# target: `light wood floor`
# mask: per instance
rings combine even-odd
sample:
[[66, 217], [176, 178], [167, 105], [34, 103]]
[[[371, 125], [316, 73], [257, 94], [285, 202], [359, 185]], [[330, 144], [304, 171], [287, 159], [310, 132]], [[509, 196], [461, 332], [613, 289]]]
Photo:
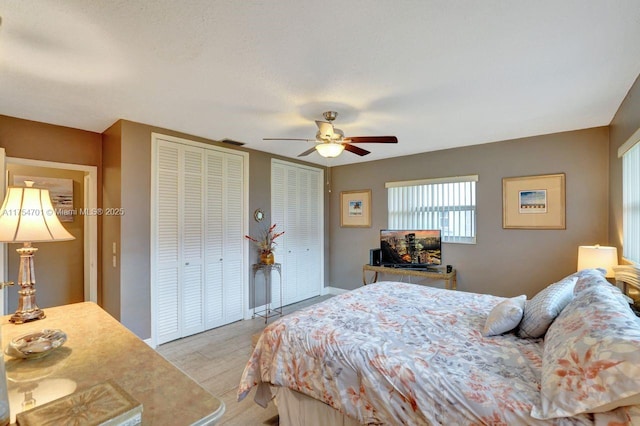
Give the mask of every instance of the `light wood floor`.
[[[157, 351], [203, 387], [224, 402], [226, 410], [220, 424], [245, 426], [262, 425], [278, 425], [277, 410], [272, 402], [265, 410], [253, 402], [255, 389], [241, 402], [236, 402], [236, 394], [241, 375], [252, 351], [251, 337], [265, 328], [265, 320], [259, 317], [251, 320], [241, 321], [161, 345]], [[282, 313], [286, 314], [332, 297], [328, 295], [316, 297], [296, 304], [285, 306]], [[269, 319], [269, 323], [274, 322], [276, 318]]]

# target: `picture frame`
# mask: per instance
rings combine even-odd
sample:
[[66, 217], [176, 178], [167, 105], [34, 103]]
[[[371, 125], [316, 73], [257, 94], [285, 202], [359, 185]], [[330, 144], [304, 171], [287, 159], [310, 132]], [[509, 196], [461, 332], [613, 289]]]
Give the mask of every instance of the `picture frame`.
[[555, 174], [502, 178], [503, 190], [503, 229], [554, 229], [561, 230], [566, 229], [565, 173]]
[[13, 175], [13, 186], [25, 187], [25, 181], [33, 181], [35, 188], [49, 189], [51, 202], [60, 222], [74, 222], [74, 202], [73, 179], [65, 178], [60, 178], [20, 175]]
[[371, 189], [367, 190], [362, 190], [342, 191], [340, 194], [340, 227], [371, 227]]

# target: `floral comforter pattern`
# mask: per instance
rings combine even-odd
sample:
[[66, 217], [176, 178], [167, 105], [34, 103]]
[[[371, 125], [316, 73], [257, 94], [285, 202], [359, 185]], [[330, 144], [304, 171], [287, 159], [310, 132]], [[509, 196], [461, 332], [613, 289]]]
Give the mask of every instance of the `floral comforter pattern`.
[[[258, 395], [266, 395], [265, 388], [269, 384], [287, 387], [322, 401], [363, 424], [405, 425], [523, 425], [552, 424], [562, 425], [629, 424], [632, 410], [626, 408], [606, 413], [549, 420], [537, 420], [530, 416], [532, 406], [540, 404], [540, 384], [543, 347], [543, 339], [521, 339], [512, 334], [483, 338], [481, 331], [491, 308], [504, 299], [496, 296], [468, 293], [395, 282], [381, 282], [366, 286], [286, 316], [266, 327], [243, 373], [238, 392], [238, 400], [244, 399], [254, 386], [259, 386]], [[256, 402], [267, 404], [266, 398], [257, 397]]]

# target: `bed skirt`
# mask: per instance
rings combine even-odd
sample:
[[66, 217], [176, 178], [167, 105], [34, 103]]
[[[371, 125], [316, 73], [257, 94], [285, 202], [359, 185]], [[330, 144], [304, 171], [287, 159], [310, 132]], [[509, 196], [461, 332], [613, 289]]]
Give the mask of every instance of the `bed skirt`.
[[278, 409], [280, 426], [324, 426], [328, 425], [337, 426], [360, 426], [359, 422], [346, 416], [322, 402], [290, 389], [279, 387], [271, 387], [272, 391], [275, 397], [275, 401]]

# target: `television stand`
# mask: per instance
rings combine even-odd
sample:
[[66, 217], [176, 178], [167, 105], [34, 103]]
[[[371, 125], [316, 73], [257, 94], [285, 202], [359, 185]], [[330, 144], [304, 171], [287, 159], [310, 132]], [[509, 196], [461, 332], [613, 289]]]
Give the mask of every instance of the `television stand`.
[[457, 286], [455, 269], [448, 273], [444, 269], [430, 268], [423, 269], [413, 268], [401, 268], [381, 266], [376, 266], [365, 264], [363, 267], [363, 284], [367, 286], [366, 272], [369, 271], [374, 273], [371, 283], [377, 282], [379, 273], [402, 276], [428, 278], [436, 280], [444, 280], [446, 289], [456, 290]]
[[382, 267], [404, 270], [425, 271], [430, 272], [434, 272], [438, 273], [441, 272], [441, 269], [437, 267], [425, 266], [413, 266], [409, 265], [405, 266], [404, 265], [400, 266], [396, 266], [391, 265], [387, 266]]

